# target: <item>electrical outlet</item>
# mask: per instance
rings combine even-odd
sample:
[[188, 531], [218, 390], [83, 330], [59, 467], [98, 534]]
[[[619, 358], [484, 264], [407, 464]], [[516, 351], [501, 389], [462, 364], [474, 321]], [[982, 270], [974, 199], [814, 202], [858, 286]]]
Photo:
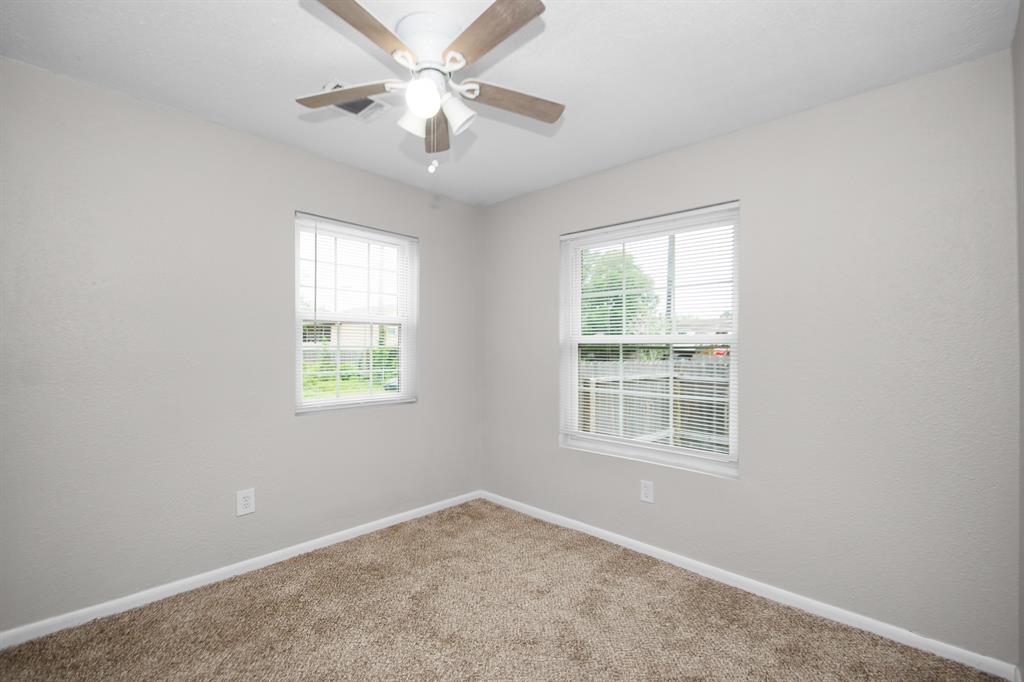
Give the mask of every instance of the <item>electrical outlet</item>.
[[255, 502], [255, 488], [241, 490], [236, 492], [236, 516], [241, 516], [255, 512], [256, 503]]
[[650, 503], [654, 504], [654, 498], [653, 481], [643, 480], [641, 482], [640, 498], [642, 502]]

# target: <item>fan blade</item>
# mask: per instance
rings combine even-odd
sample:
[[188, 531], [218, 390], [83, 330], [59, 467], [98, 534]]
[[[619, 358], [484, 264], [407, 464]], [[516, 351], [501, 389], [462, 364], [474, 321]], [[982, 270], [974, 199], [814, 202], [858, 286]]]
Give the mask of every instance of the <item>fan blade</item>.
[[469, 27], [462, 32], [444, 52], [445, 58], [449, 52], [458, 52], [464, 57], [467, 65], [477, 60], [537, 16], [544, 12], [545, 7], [541, 0], [496, 0]]
[[462, 85], [475, 84], [479, 86], [479, 95], [471, 100], [510, 111], [548, 123], [554, 123], [559, 119], [566, 107], [562, 104], [558, 103], [486, 83], [471, 80], [463, 82]]
[[446, 117], [443, 111], [439, 111], [434, 117], [427, 121], [426, 127], [425, 148], [428, 154], [443, 152], [449, 149], [449, 125]]
[[403, 50], [415, 59], [411, 50], [390, 30], [365, 9], [355, 0], [320, 0], [320, 2], [334, 13], [388, 53], [393, 55], [396, 51]]
[[316, 108], [348, 102], [387, 92], [386, 84], [390, 81], [381, 81], [373, 83], [338, 88], [299, 98], [295, 100], [300, 104], [309, 108]]

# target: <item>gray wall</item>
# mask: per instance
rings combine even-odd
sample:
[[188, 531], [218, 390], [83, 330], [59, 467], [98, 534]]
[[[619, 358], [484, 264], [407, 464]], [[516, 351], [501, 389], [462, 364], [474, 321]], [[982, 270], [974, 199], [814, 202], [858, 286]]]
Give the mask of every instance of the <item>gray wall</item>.
[[[1017, 265], [1010, 53], [1003, 53], [499, 204], [486, 212], [484, 319], [487, 397], [485, 412], [486, 487], [492, 491], [675, 551], [710, 564], [1004, 660], [1018, 661], [1018, 366]], [[726, 480], [558, 447], [558, 337], [559, 239], [560, 233], [734, 199], [742, 201], [739, 237], [740, 479]], [[654, 480], [656, 504], [639, 502], [639, 480]]]
[[[0, 630], [79, 608], [472, 490], [480, 483], [477, 345], [465, 337], [478, 313], [477, 279], [480, 211], [197, 119], [5, 60], [0, 62], [2, 169], [0, 268], [2, 299], [0, 510]], [[419, 403], [293, 416], [293, 213], [298, 209], [420, 236], [422, 264]], [[240, 519], [234, 516], [234, 491], [255, 485], [258, 512]]]
[[[1017, 188], [1018, 252], [1018, 271], [1019, 305], [1024, 306], [1024, 279], [1019, 268], [1024, 261], [1024, 8], [1018, 7], [1018, 18], [1015, 37], [1012, 48], [1013, 62], [1013, 82], [1015, 101], [1015, 129], [1016, 151]], [[1024, 566], [1024, 472], [1019, 478], [1020, 549], [1020, 565]], [[1020, 575], [1020, 637], [1019, 652], [1024, 660], [1024, 569]], [[1024, 357], [1024, 307], [1020, 307], [1019, 311], [1021, 354]], [[1024, 423], [1024, 385], [1022, 385], [1021, 400], [1021, 423]], [[1024, 449], [1021, 449], [1022, 467], [1024, 467]]]

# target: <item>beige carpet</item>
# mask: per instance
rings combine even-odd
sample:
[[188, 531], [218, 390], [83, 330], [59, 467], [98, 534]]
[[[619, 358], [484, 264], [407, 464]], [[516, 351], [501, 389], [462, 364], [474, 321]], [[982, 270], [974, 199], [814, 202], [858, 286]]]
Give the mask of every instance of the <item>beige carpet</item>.
[[0, 652], [0, 678], [7, 680], [301, 679], [652, 680], [976, 680], [992, 678], [958, 664], [772, 602], [575, 531], [568, 530], [477, 500], [131, 611], [67, 630]]

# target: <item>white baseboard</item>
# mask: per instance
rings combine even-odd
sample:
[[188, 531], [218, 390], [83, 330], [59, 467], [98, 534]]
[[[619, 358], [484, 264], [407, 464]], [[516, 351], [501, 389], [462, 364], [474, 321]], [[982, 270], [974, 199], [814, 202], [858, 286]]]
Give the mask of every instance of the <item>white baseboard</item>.
[[640, 541], [486, 491], [474, 491], [344, 530], [243, 561], [78, 610], [0, 632], [0, 649], [99, 618], [122, 612], [302, 554], [475, 499], [482, 498], [551, 523], [583, 532], [769, 599], [959, 662], [1005, 679], [1021, 682], [1020, 670], [1013, 664], [957, 647], [872, 618], [769, 585]]
[[149, 603], [279, 562], [289, 558], [450, 507], [481, 497], [480, 490], [458, 496], [393, 515], [206, 572], [188, 577], [67, 613], [48, 618], [0, 632], [0, 650], [57, 631], [85, 623], [92, 620], [126, 611]]
[[867, 631], [895, 641], [969, 666], [1004, 679], [1020, 681], [1020, 671], [1014, 664], [977, 653], [918, 634], [912, 631], [760, 582], [640, 541], [498, 495], [484, 491], [481, 497], [495, 503], [557, 525], [580, 531], [752, 593], [852, 627]]

